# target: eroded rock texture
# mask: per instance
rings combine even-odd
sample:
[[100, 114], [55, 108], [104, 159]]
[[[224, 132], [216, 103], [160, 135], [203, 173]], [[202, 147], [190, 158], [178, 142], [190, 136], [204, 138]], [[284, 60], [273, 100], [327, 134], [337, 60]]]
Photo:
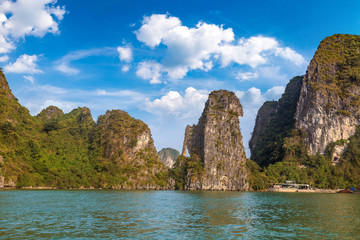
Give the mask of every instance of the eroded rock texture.
[[335, 163], [345, 151], [348, 144], [346, 140], [355, 134], [356, 130], [360, 123], [360, 36], [336, 34], [327, 38], [322, 41], [308, 67], [306, 74], [303, 78], [297, 77], [290, 81], [281, 99], [277, 102], [267, 102], [259, 110], [252, 138], [250, 142], [251, 158], [263, 166], [284, 160], [295, 160], [299, 158], [305, 159], [303, 154], [315, 155], [325, 153], [328, 147], [338, 145], [332, 154], [332, 159]]
[[106, 111], [106, 114], [99, 117], [94, 136], [94, 145], [100, 147], [101, 154], [99, 161], [104, 165], [111, 164], [115, 176], [120, 176], [127, 180], [122, 183], [114, 185], [111, 188], [136, 189], [159, 189], [167, 188], [166, 183], [162, 183], [157, 174], [162, 174], [167, 171], [164, 165], [159, 161], [157, 152], [151, 135], [151, 131], [145, 123], [140, 120], [133, 118], [126, 112], [119, 110]]
[[246, 157], [244, 151], [242, 139], [239, 124], [239, 116], [243, 116], [243, 110], [239, 100], [234, 93], [224, 90], [212, 91], [197, 125], [187, 126], [185, 133], [184, 146], [182, 154], [184, 157], [187, 148], [191, 157], [197, 159], [203, 164], [203, 170], [195, 174], [191, 168], [187, 173], [185, 188], [191, 190], [248, 190], [246, 169], [245, 168]]
[[301, 90], [300, 98], [298, 102], [296, 114], [296, 128], [306, 131], [305, 142], [308, 146], [308, 152], [313, 155], [318, 153], [323, 154], [327, 146], [331, 143], [341, 139], [347, 139], [355, 134], [356, 128], [360, 122], [360, 36], [350, 35], [342, 35], [338, 34], [327, 38], [322, 41], [309, 66], [306, 73]]
[[254, 129], [249, 145], [251, 153], [251, 159], [257, 162], [259, 165], [264, 166], [283, 160], [284, 156], [286, 155], [284, 147], [285, 138], [289, 136], [291, 131], [295, 128], [295, 116], [296, 108], [299, 97], [303, 76], [299, 76], [292, 79], [288, 84], [282, 97], [277, 101], [265, 102], [258, 112]]

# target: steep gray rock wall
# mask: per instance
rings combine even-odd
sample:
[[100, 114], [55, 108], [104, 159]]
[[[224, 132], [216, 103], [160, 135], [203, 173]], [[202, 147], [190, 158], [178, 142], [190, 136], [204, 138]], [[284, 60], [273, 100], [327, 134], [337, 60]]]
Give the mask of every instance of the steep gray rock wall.
[[[267, 103], [259, 110], [252, 138], [250, 142], [251, 158], [263, 166], [280, 161], [287, 157], [293, 158], [287, 152], [292, 143], [298, 145], [304, 143], [302, 151], [311, 155], [324, 154], [329, 144], [351, 137], [355, 132], [360, 123], [360, 36], [336, 34], [323, 40], [320, 45], [309, 65], [306, 74], [301, 81], [297, 80], [291, 80], [277, 106], [270, 107], [271, 103]], [[336, 151], [338, 155], [346, 149], [346, 143], [341, 149]], [[296, 135], [302, 139], [295, 141]], [[341, 156], [334, 156], [333, 160], [338, 158]], [[295, 138], [290, 141], [289, 137]]]
[[183, 155], [186, 148], [189, 152], [190, 156], [194, 158], [198, 158], [203, 163], [204, 171], [201, 175], [194, 175], [192, 171], [188, 172], [186, 178], [186, 184], [185, 188], [191, 190], [248, 190], [247, 176], [245, 167], [246, 161], [240, 129], [239, 122], [239, 116], [243, 116], [243, 110], [239, 100], [234, 93], [223, 90], [211, 92], [202, 114], [197, 125], [187, 126], [185, 136]]
[[334, 35], [323, 40], [309, 66], [303, 82], [295, 116], [296, 120], [296, 128], [304, 130], [306, 134], [305, 138], [305, 142], [308, 146], [308, 153], [312, 155], [319, 153], [323, 154], [327, 146], [331, 143], [341, 139], [347, 139], [355, 134], [356, 128], [360, 122], [359, 104], [360, 92], [360, 36], [348, 35]]

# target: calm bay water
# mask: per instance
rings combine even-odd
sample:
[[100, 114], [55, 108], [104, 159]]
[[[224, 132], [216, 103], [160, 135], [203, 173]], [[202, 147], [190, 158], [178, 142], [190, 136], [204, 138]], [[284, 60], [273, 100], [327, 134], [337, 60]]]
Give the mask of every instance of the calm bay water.
[[18, 191], [0, 191], [0, 239], [108, 239], [129, 238], [152, 239], [185, 239], [189, 238], [204, 239], [272, 239], [276, 238], [291, 239], [360, 239], [360, 194], [263, 193], [221, 192], [144, 191], [76, 190], [35, 190], [29, 191], [22, 190]]

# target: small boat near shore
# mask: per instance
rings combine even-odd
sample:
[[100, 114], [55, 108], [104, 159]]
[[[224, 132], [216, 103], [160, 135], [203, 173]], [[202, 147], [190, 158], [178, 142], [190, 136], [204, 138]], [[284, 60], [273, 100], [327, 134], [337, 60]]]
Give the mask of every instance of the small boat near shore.
[[308, 193], [317, 191], [308, 184], [298, 184], [291, 180], [289, 180], [282, 184], [278, 184], [272, 185], [274, 186], [270, 188], [269, 191], [274, 192], [305, 192]]

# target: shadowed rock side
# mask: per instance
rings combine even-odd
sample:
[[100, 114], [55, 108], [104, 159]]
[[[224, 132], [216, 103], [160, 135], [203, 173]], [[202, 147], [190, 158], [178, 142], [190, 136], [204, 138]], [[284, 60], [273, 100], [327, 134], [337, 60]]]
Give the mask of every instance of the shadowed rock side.
[[201, 116], [197, 125], [189, 126], [186, 127], [184, 144], [182, 155], [185, 156], [187, 148], [192, 159], [194, 159], [201, 165], [201, 169], [195, 173], [194, 169], [188, 169], [186, 173], [185, 184], [185, 189], [192, 190], [247, 190], [248, 188], [246, 171], [245, 166], [246, 158], [243, 147], [242, 138], [239, 125], [239, 116], [243, 116], [243, 110], [239, 100], [234, 93], [223, 90], [210, 92], [209, 98], [205, 105], [205, 108]]
[[177, 158], [180, 154], [176, 149], [168, 148], [163, 148], [162, 150], [158, 152], [159, 160], [166, 166], [170, 168], [174, 168], [173, 167]]
[[300, 98], [298, 102], [296, 114], [296, 128], [301, 129], [305, 131], [305, 142], [308, 147], [308, 153], [312, 155], [319, 153], [324, 154], [326, 147], [331, 143], [343, 139], [347, 139], [355, 134], [356, 128], [360, 122], [360, 36], [352, 35], [345, 35], [337, 34], [323, 40], [319, 46], [307, 70], [301, 90]]
[[265, 102], [258, 112], [254, 129], [249, 145], [251, 153], [251, 159], [258, 163], [260, 166], [264, 166], [283, 160], [286, 153], [284, 147], [285, 138], [291, 135], [291, 131], [295, 128], [295, 118], [296, 105], [298, 101], [303, 75], [292, 79], [288, 84], [282, 97], [277, 101]]
[[251, 153], [252, 155], [255, 148], [256, 150], [259, 139], [259, 138], [263, 137], [266, 132], [270, 122], [275, 118], [278, 108], [278, 102], [276, 101], [268, 101], [263, 104], [263, 105], [259, 110], [257, 114], [255, 125], [252, 135], [252, 136], [249, 142], [249, 146]]

